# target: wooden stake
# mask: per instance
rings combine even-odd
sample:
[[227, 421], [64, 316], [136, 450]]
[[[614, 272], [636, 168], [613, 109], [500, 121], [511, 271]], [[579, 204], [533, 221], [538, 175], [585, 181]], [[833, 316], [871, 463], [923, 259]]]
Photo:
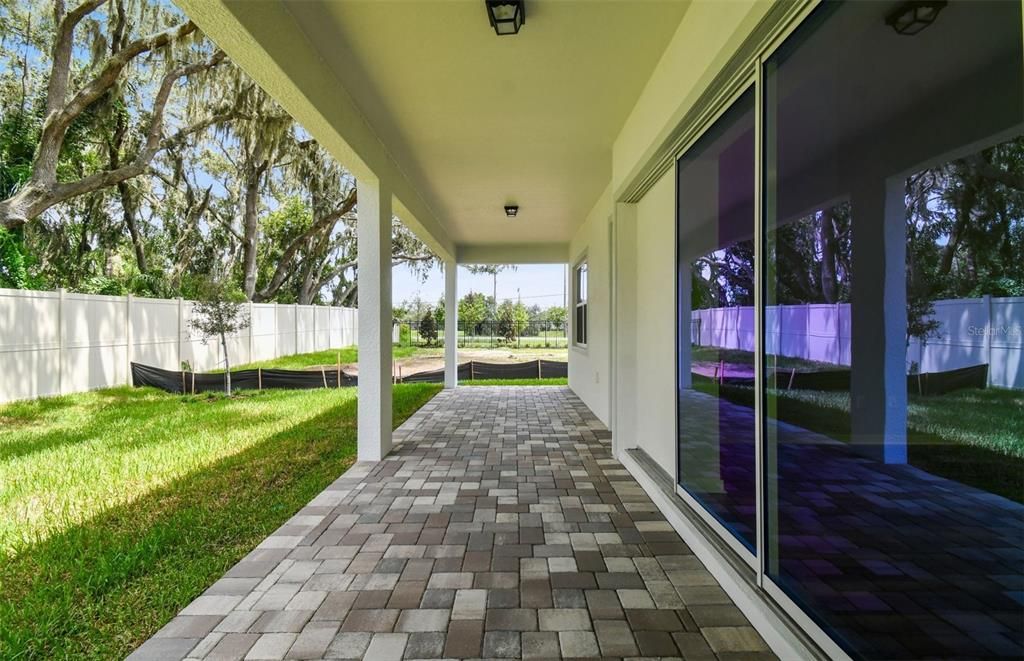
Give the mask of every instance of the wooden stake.
[[326, 388], [328, 387], [327, 384], [325, 367], [321, 366], [322, 377], [323, 381], [323, 387]]
[[262, 391], [262, 367], [258, 368], [258, 391]]
[[791, 390], [792, 388], [796, 370], [795, 371], [795, 367], [791, 369], [791, 372], [787, 388], [787, 390]]

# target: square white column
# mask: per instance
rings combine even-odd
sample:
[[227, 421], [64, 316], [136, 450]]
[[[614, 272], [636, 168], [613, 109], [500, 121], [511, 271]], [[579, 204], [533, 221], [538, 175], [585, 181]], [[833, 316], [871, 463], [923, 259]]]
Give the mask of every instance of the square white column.
[[378, 181], [359, 180], [357, 216], [358, 248], [358, 461], [380, 461], [392, 448], [392, 306], [391, 273], [392, 236], [391, 232], [392, 214], [391, 193]]
[[851, 444], [853, 448], [887, 464], [906, 464], [908, 455], [906, 431], [907, 409], [906, 346], [907, 319], [906, 266], [906, 213], [904, 179], [896, 178], [888, 181], [882, 176], [865, 174], [862, 181], [856, 182], [851, 193], [853, 243], [852, 256], [851, 325], [851, 390], [850, 394]]
[[445, 319], [444, 338], [445, 360], [445, 388], [453, 388], [457, 386], [458, 380], [458, 361], [457, 357], [458, 325], [457, 282], [457, 263], [453, 260], [446, 260], [444, 264], [445, 286]]

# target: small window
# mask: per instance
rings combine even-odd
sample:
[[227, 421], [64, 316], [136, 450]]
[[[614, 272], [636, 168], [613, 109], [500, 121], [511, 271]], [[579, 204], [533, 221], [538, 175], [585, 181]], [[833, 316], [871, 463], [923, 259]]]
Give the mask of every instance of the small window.
[[583, 347], [587, 346], [588, 288], [588, 266], [586, 261], [581, 261], [574, 269], [574, 300], [575, 304], [574, 333], [574, 344]]

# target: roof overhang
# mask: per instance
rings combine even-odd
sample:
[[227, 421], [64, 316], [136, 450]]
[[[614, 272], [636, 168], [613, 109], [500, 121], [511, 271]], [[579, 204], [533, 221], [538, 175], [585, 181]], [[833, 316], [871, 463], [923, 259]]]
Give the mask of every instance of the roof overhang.
[[[689, 5], [687, 0], [533, 0], [528, 3], [529, 21], [518, 35], [498, 37], [490, 27], [483, 0], [328, 0], [289, 3], [282, 0], [176, 0], [200, 28], [358, 178], [378, 178], [394, 193], [396, 214], [437, 253], [463, 261], [494, 262], [500, 254], [519, 263], [565, 261], [569, 242], [610, 181], [613, 143]], [[507, 219], [502, 207], [512, 201], [521, 207], [517, 218]]]

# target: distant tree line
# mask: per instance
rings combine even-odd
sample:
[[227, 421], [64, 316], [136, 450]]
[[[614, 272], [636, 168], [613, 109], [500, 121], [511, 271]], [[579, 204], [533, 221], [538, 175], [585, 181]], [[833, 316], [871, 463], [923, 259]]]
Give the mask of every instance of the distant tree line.
[[[494, 334], [512, 340], [528, 328], [535, 332], [556, 331], [566, 328], [566, 309], [561, 306], [542, 307], [538, 305], [528, 306], [520, 302], [506, 300], [496, 305], [493, 297], [477, 292], [469, 292], [458, 301], [459, 329], [468, 336]], [[436, 340], [445, 323], [445, 308], [443, 298], [435, 304], [423, 301], [417, 297], [403, 302], [393, 310], [395, 320], [418, 329], [422, 338]]]

